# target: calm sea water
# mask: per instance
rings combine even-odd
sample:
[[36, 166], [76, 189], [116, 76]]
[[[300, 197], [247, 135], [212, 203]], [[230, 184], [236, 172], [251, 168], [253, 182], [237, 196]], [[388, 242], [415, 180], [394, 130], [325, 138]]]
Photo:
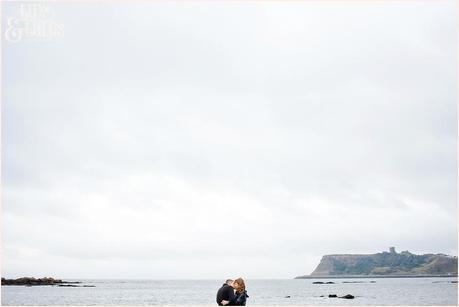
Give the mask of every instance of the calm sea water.
[[[336, 284], [313, 284], [313, 281], [329, 281], [324, 279], [316, 280], [247, 280], [248, 297], [248, 305], [454, 305], [458, 305], [458, 284], [450, 281], [457, 281], [457, 278], [385, 278], [382, 279], [329, 279]], [[94, 287], [84, 287], [71, 288], [52, 286], [38, 286], [34, 287], [14, 286], [1, 286], [1, 305], [215, 305], [215, 293], [223, 282], [219, 280], [77, 280]], [[349, 300], [337, 298], [328, 298], [329, 294], [343, 295], [348, 294], [354, 295], [355, 299]], [[359, 283], [342, 283], [352, 281]]]

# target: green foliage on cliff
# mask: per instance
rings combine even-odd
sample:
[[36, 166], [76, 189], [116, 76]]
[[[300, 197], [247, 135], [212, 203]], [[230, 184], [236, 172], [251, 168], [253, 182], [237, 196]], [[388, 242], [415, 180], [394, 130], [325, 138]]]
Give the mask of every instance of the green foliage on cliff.
[[311, 274], [311, 276], [357, 275], [450, 275], [457, 275], [458, 267], [458, 261], [457, 257], [440, 254], [430, 254], [416, 255], [406, 251], [399, 253], [393, 252], [383, 252], [374, 254], [356, 255], [349, 254], [341, 255], [328, 255], [324, 256], [318, 266]]

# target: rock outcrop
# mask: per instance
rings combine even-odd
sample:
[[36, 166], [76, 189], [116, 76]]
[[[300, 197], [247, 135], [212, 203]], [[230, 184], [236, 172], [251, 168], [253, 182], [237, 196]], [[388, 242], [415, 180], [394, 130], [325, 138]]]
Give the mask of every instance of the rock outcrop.
[[350, 294], [346, 294], [348, 295], [345, 295], [338, 298], [350, 299], [354, 299], [356, 297]]
[[1, 285], [16, 285], [33, 286], [54, 285], [59, 285], [70, 286], [67, 284], [76, 284], [81, 282], [76, 282], [64, 281], [60, 279], [56, 279], [49, 277], [40, 278], [28, 277], [21, 277], [23, 278], [13, 279], [9, 279], [1, 278]]
[[305, 278], [335, 276], [434, 276], [457, 276], [458, 268], [458, 258], [455, 256], [451, 256], [443, 254], [430, 254], [416, 255], [406, 251], [399, 253], [395, 252], [395, 248], [391, 248], [390, 252], [384, 252], [373, 254], [341, 254], [327, 255], [323, 256], [321, 261], [314, 271], [308, 276], [301, 276], [296, 278]]

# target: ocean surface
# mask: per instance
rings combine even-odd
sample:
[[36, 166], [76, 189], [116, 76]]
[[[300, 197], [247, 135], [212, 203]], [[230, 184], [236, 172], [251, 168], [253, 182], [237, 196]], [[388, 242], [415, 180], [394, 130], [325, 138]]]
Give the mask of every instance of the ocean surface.
[[[246, 284], [249, 296], [247, 305], [422, 305], [458, 305], [458, 283], [451, 283], [458, 278], [390, 278], [368, 279], [350, 279], [256, 280], [247, 280]], [[1, 286], [1, 305], [179, 305], [216, 305], [215, 300], [216, 292], [223, 282], [222, 280], [85, 280], [63, 279], [67, 281], [81, 281], [83, 285], [92, 285], [96, 287], [20, 286]], [[348, 294], [354, 295], [356, 299], [329, 298], [328, 294], [336, 294], [340, 296]], [[314, 281], [326, 282], [330, 281], [336, 284], [313, 284]]]

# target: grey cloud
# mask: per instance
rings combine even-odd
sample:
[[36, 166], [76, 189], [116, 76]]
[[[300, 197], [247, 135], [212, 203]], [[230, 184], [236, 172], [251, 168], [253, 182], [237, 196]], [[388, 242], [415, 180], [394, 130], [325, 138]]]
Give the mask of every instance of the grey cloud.
[[[29, 271], [40, 273], [52, 268], [52, 275], [106, 277], [209, 278], [231, 273], [217, 264], [225, 256], [233, 268], [246, 272], [248, 277], [289, 277], [311, 271], [324, 253], [375, 252], [393, 245], [414, 252], [441, 252], [457, 254], [456, 188], [457, 122], [456, 96], [457, 43], [455, 3], [340, 4], [286, 3], [205, 3], [195, 4], [158, 2], [121, 4], [81, 3], [49, 3], [66, 28], [64, 39], [45, 43], [5, 44], [2, 138], [3, 225], [6, 274], [17, 275]], [[248, 260], [242, 268], [236, 259], [241, 248]], [[7, 3], [4, 14], [12, 15], [17, 4]], [[196, 261], [196, 271], [184, 268], [186, 261]], [[281, 259], [290, 259], [283, 272], [278, 266]], [[90, 264], [78, 275], [78, 267], [86, 261]], [[129, 268], [130, 273], [115, 271], [115, 267]], [[45, 261], [35, 263], [37, 253]]]

